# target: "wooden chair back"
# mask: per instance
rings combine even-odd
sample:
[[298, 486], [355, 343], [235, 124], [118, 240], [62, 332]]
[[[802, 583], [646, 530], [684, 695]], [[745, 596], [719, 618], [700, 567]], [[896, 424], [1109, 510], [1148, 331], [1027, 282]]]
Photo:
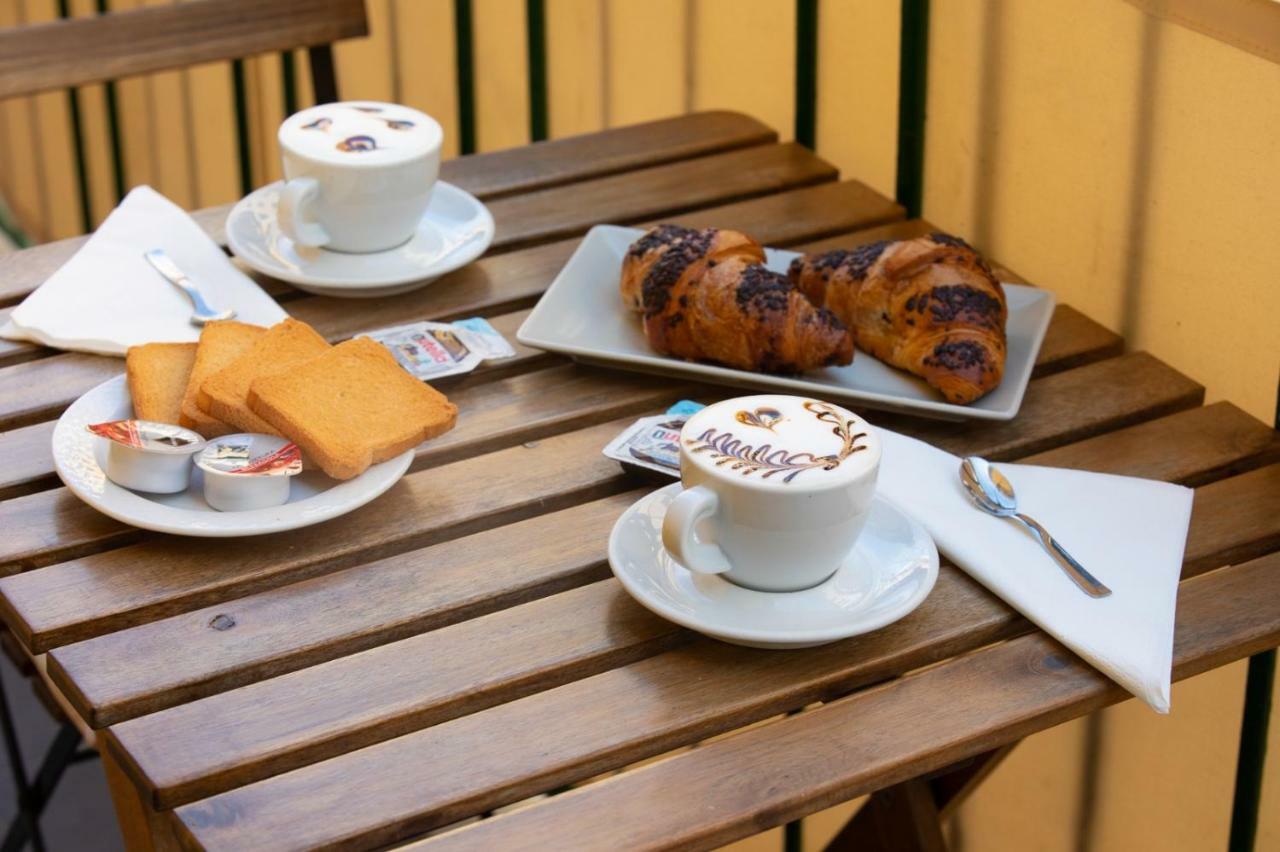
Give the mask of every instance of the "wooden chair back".
[[333, 41], [366, 35], [368, 30], [363, 0], [190, 0], [180, 3], [30, 25], [0, 30], [0, 99], [31, 94], [194, 65], [304, 47], [309, 48], [317, 103], [338, 99], [330, 46]]

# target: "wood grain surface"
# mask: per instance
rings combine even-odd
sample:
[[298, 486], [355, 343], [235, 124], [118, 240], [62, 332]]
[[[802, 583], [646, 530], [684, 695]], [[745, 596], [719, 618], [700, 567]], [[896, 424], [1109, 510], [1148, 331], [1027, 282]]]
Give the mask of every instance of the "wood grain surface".
[[[1038, 632], [818, 708], [549, 800], [409, 847], [422, 850], [502, 848], [516, 842], [528, 848], [707, 849], [923, 773], [1128, 698], [1127, 693], [1045, 635]], [[1174, 651], [1174, 679], [1180, 680], [1280, 643], [1280, 554], [1271, 555], [1185, 582], [1180, 589]], [[188, 832], [208, 848], [232, 848], [236, 838], [248, 839], [233, 811], [216, 822], [198, 820], [198, 804], [186, 811]]]
[[[685, 158], [773, 142], [777, 135], [754, 119], [736, 112], [711, 112], [613, 129], [601, 134], [593, 134], [445, 161], [441, 166], [441, 179], [455, 184], [482, 199], [550, 185], [562, 185], [623, 170], [671, 162]], [[0, 304], [10, 304], [33, 290], [69, 258], [87, 239], [77, 236], [0, 256]], [[232, 204], [192, 212], [197, 223], [219, 244], [225, 245], [224, 223]], [[608, 153], [605, 162], [584, 154], [584, 149], [593, 150], [598, 140]], [[877, 195], [876, 204], [885, 202]]]
[[[49, 658], [54, 677], [86, 720], [98, 727], [219, 692], [235, 686], [405, 635], [404, 630], [424, 630], [456, 619], [487, 598], [497, 607], [559, 582], [596, 580], [605, 560], [599, 546], [617, 516], [640, 492], [632, 492], [345, 570], [294, 585], [110, 633], [55, 650]], [[1089, 469], [1186, 483], [1202, 479], [1207, 471], [1239, 470], [1275, 461], [1279, 441], [1273, 431], [1224, 404], [1196, 409], [1022, 459], [1026, 462]], [[522, 540], [541, 543], [518, 567], [505, 557]], [[229, 637], [207, 628], [220, 614], [233, 618], [240, 632]], [[1167, 450], [1191, 431], [1202, 436], [1191, 452], [1172, 454]], [[549, 537], [562, 526], [578, 532], [571, 542], [556, 542]], [[44, 587], [37, 599], [61, 598], [65, 593], [61, 588]], [[469, 553], [477, 565], [480, 583], [464, 573]], [[112, 601], [99, 599], [96, 618], [110, 617]], [[428, 584], [434, 592], [422, 601], [420, 589]], [[1211, 506], [1199, 506], [1200, 517], [1210, 517]], [[42, 649], [47, 635], [34, 637]], [[1257, 509], [1267, 512], [1266, 500]]]
[[[930, 597], [909, 617], [864, 637], [802, 652], [770, 653], [720, 644], [658, 619], [634, 603], [609, 574], [603, 544], [620, 511], [653, 486], [600, 455], [602, 446], [635, 418], [684, 397], [710, 402], [736, 391], [579, 365], [517, 345], [517, 356], [439, 384], [463, 411], [456, 430], [417, 449], [410, 473], [378, 502], [302, 533], [200, 542], [138, 531], [101, 516], [58, 487], [47, 449], [53, 418], [84, 390], [120, 371], [120, 361], [0, 342], [0, 574], [0, 616], [28, 650], [49, 652], [49, 672], [72, 706], [104, 734], [113, 796], [137, 846], [251, 846], [368, 848], [403, 841], [570, 783], [582, 788], [423, 842], [427, 845], [665, 848], [711, 846], [859, 793], [939, 769], [1123, 696], [948, 563]], [[707, 113], [447, 162], [441, 176], [489, 200], [500, 235], [487, 257], [412, 294], [359, 302], [310, 296], [263, 278], [264, 287], [331, 340], [413, 320], [486, 316], [510, 339], [591, 224], [667, 221], [742, 229], [771, 245], [817, 250], [916, 236], [935, 226], [904, 218], [901, 208], [742, 114]], [[871, 421], [959, 453], [1155, 478], [1196, 486], [1179, 616], [1179, 676], [1277, 642], [1275, 551], [1280, 548], [1280, 438], [1228, 402], [1202, 407], [1204, 388], [1068, 306], [1057, 306], [1019, 416], [1008, 423], [949, 423], [871, 412]], [[82, 244], [70, 240], [0, 257], [0, 304], [12, 305]], [[701, 742], [699, 747], [604, 781], [591, 778]], [[226, 207], [194, 214], [219, 242]], [[710, 812], [685, 793], [692, 783], [712, 797]], [[629, 801], [653, 802], [639, 820]], [[912, 810], [907, 796], [884, 816]], [[995, 263], [1003, 281], [1023, 280]]]
[[[403, 733], [414, 717], [421, 723], [435, 723], [451, 717], [440, 712], [438, 695], [423, 693], [421, 705], [388, 704], [365, 688], [371, 679], [413, 680], [423, 657], [464, 656], [469, 652], [452, 649], [450, 629], [393, 643], [365, 656], [379, 663], [354, 669], [341, 660], [148, 715], [112, 729], [132, 757], [138, 777], [159, 807], [168, 807], [298, 766], [324, 756]], [[947, 606], [952, 581], [964, 590], [965, 599], [987, 601], [986, 610], [966, 609], [959, 618], [975, 624], [971, 636], [939, 623], [934, 616], [922, 616], [921, 631], [904, 644], [924, 656], [896, 660], [902, 671], [937, 659], [935, 645], [943, 643], [951, 655], [991, 641], [988, 631], [995, 624], [1004, 636], [1030, 631], [1033, 627], [952, 567], [946, 567], [946, 580], [930, 596], [952, 616], [959, 611]], [[1240, 558], [1241, 528], [1245, 529], [1253, 556], [1280, 532], [1280, 501], [1274, 501], [1229, 530], [1219, 524], [1194, 521], [1186, 552], [1189, 575]], [[90, 682], [102, 691], [118, 693], [120, 680], [135, 680], [111, 664], [140, 632], [153, 647], [161, 640], [154, 631], [126, 631], [98, 641], [53, 652], [58, 684]], [[1257, 477], [1246, 474], [1197, 494], [1197, 511], [1204, 519], [1233, 511], [1260, 492]], [[718, 689], [717, 694], [746, 696], [759, 672], [731, 665], [714, 675], [698, 668], [699, 688]], [[611, 580], [614, 596], [594, 614], [608, 621], [639, 607]], [[547, 601], [509, 609], [514, 624], [543, 621]], [[648, 645], [649, 635], [632, 636], [621, 630], [613, 640], [616, 654], [632, 653], [631, 645]], [[753, 652], [745, 654], [793, 662], [801, 679], [809, 672], [802, 658], [816, 651], [784, 655]], [[843, 643], [851, 665], [861, 664], [864, 638]], [[645, 679], [683, 678], [683, 671], [666, 672], [655, 659]], [[707, 727], [720, 725], [712, 709], [687, 707]], [[769, 677], [783, 690], [791, 686], [791, 673], [771, 667]], [[556, 673], [553, 648], [551, 661], [530, 661], [529, 670]], [[473, 686], [464, 683], [450, 700], [463, 707]], [[324, 689], [328, 700], [314, 710], [305, 696]], [[763, 719], [780, 709], [763, 703], [750, 710]], [[525, 688], [528, 671], [511, 675], [513, 691]], [[76, 656], [81, 647], [95, 646], [89, 658]], [[671, 666], [680, 670], [690, 662], [683, 656]], [[188, 692], [170, 697], [186, 702], [193, 696]], [[592, 692], [599, 698], [607, 693], [597, 683]], [[544, 688], [561, 682], [550, 673]], [[341, 674], [364, 670], [363, 679]], [[67, 664], [75, 667], [77, 676], [68, 678]], [[489, 650], [479, 647], [473, 653], [485, 657]], [[592, 538], [598, 542], [605, 538], [603, 529]], [[187, 621], [189, 634], [200, 622]], [[556, 756], [565, 757], [567, 742]], [[1280, 476], [1280, 466], [1267, 469]], [[627, 735], [646, 729], [641, 724]], [[556, 599], [573, 599], [567, 592]], [[665, 689], [680, 691], [672, 682]]]
[[[730, 646], [701, 639], [669, 652], [260, 781], [177, 809], [187, 826], [212, 830], [200, 840], [210, 848], [227, 848], [228, 837], [275, 836], [291, 826], [290, 844], [305, 847], [341, 841], [372, 845], [452, 823], [458, 819], [806, 705], [1029, 630], [1029, 624], [958, 571], [947, 568], [921, 609], [879, 632], [802, 652], [782, 654]], [[1197, 558], [1223, 547], [1193, 528], [1187, 552]], [[159, 763], [189, 773], [191, 760], [178, 756], [171, 741]], [[201, 748], [202, 737], [191, 736], [192, 748]]]
[[220, 0], [137, 9], [94, 17], [65, 19], [41, 24], [0, 30], [0, 99], [209, 62], [323, 44], [368, 34], [363, 0], [274, 0], [270, 4], [252, 0]]
[[[504, 255], [488, 256], [440, 279], [429, 287], [396, 296], [364, 301], [360, 310], [352, 311], [350, 299], [308, 296], [289, 301], [286, 307], [291, 315], [314, 326], [322, 334], [335, 342], [362, 332], [418, 320], [449, 320], [477, 314], [487, 315], [532, 306], [579, 244], [576, 238]], [[122, 359], [77, 353], [61, 353], [0, 370], [0, 428], [8, 430], [56, 416], [69, 404], [90, 388], [123, 371]], [[848, 181], [824, 186], [823, 203], [810, 206], [808, 216], [778, 219], [771, 214], [778, 198], [788, 199], [793, 193], [785, 193], [758, 200], [711, 208], [704, 214], [724, 227], [751, 228], [762, 240], [780, 245], [836, 229], [859, 227], [901, 215], [901, 209], [880, 199], [858, 182]]]

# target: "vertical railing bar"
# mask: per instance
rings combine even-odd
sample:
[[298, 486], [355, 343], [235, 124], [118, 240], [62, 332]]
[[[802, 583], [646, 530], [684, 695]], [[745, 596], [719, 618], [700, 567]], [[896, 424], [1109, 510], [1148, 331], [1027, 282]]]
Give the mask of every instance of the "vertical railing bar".
[[[1228, 845], [1229, 852], [1252, 852], [1255, 846], [1265, 766], [1276, 665], [1276, 650], [1272, 649], [1250, 657], [1248, 665]], [[1276, 405], [1273, 427], [1280, 431], [1280, 383], [1278, 383]]]
[[[83, 125], [80, 107], [78, 90], [74, 87], [69, 87], [66, 92], [73, 139], [82, 229], [86, 234], [93, 229], [93, 220], [88, 185], [88, 174], [83, 133]], [[59, 17], [63, 19], [71, 17], [68, 0], [59, 0], [57, 5]]]
[[290, 49], [280, 52], [282, 95], [285, 115], [290, 116], [298, 111], [298, 103], [296, 77], [296, 63], [294, 55]]
[[474, 71], [472, 7], [470, 0], [454, 0], [456, 78], [458, 107], [459, 145], [461, 154], [466, 155], [475, 152], [476, 146]]
[[545, 0], [526, 0], [526, 24], [530, 125], [530, 139], [534, 142], [545, 140], [548, 135], [548, 93]]
[[[116, 86], [114, 81], [108, 81], [103, 84], [107, 111], [108, 130], [114, 174], [113, 181], [116, 203], [120, 202], [126, 192], [127, 182], [124, 166], [121, 128], [120, 124]], [[99, 14], [108, 14], [109, 10], [107, 0], [97, 0], [96, 9]]]
[[253, 190], [251, 153], [249, 139], [247, 96], [243, 60], [236, 59], [232, 63], [233, 96], [237, 135], [237, 145], [241, 196], [247, 195]]
[[796, 0], [796, 30], [794, 134], [796, 141], [812, 150], [816, 147], [816, 116], [818, 49], [818, 0]]
[[328, 43], [308, 48], [308, 55], [313, 87], [313, 92], [315, 104], [333, 103], [339, 100], [338, 86], [332, 46]]
[[915, 218], [921, 215], [923, 186], [928, 49], [929, 0], [902, 0], [901, 13], [900, 72], [896, 198], [904, 206], [909, 217]]

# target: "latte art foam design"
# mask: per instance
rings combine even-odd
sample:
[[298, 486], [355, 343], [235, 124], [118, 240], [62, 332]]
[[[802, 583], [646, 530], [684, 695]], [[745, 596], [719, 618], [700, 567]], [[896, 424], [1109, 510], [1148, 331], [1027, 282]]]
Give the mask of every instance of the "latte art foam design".
[[826, 473], [842, 481], [877, 465], [879, 457], [879, 442], [864, 421], [838, 406], [810, 399], [782, 396], [760, 396], [727, 401], [708, 408], [691, 418], [681, 438], [691, 460], [721, 475], [729, 473], [758, 482], [798, 487], [803, 483], [821, 488], [828, 479]]
[[312, 159], [335, 162], [350, 162], [357, 159], [363, 163], [394, 162], [420, 155], [439, 143], [440, 127], [428, 117], [409, 108], [390, 104], [327, 104], [307, 109], [287, 119], [280, 129], [281, 144], [299, 154]]

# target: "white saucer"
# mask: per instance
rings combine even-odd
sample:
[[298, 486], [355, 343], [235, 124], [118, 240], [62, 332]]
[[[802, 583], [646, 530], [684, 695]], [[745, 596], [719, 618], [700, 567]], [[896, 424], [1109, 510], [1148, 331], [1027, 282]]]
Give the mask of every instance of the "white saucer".
[[103, 468], [108, 440], [87, 432], [86, 425], [133, 417], [133, 409], [123, 374], [88, 391], [69, 407], [56, 424], [52, 439], [53, 460], [59, 477], [75, 495], [100, 512], [125, 523], [148, 530], [197, 537], [230, 537], [271, 533], [312, 525], [350, 512], [384, 493], [402, 477], [414, 457], [413, 449], [391, 460], [370, 467], [363, 475], [347, 481], [332, 480], [317, 470], [307, 470], [291, 479], [290, 500], [282, 506], [238, 512], [218, 512], [204, 501], [202, 472], [193, 466], [189, 489], [172, 495], [148, 494], [127, 490], [106, 478]]
[[491, 244], [495, 231], [494, 220], [486, 207], [471, 194], [445, 181], [436, 181], [429, 206], [413, 238], [397, 248], [371, 253], [344, 253], [296, 245], [279, 230], [276, 214], [281, 181], [258, 189], [236, 204], [226, 222], [227, 243], [234, 254], [255, 270], [316, 294], [346, 297], [370, 297], [391, 295], [415, 289], [478, 258]]
[[936, 547], [927, 530], [891, 503], [877, 495], [865, 527], [845, 564], [827, 581], [811, 589], [786, 593], [759, 592], [740, 587], [716, 575], [694, 574], [676, 562], [661, 545], [661, 527], [668, 504], [682, 489], [678, 482], [643, 497], [625, 511], [612, 529], [608, 552], [611, 569], [629, 593], [645, 608], [678, 624], [727, 642], [759, 648], [782, 649], [811, 647], [873, 631], [905, 617], [925, 599], [936, 581], [940, 564]]

